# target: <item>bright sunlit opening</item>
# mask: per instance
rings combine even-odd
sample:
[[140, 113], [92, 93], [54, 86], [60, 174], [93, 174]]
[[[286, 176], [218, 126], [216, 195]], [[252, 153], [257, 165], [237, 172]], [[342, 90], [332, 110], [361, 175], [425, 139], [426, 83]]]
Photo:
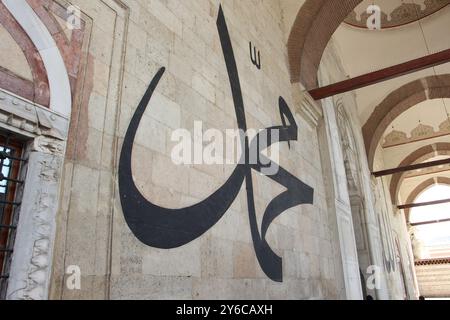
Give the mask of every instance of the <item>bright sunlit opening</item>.
[[[414, 237], [416, 242], [420, 247], [420, 259], [431, 259], [450, 256], [450, 222], [444, 222], [442, 223], [433, 223], [416, 226], [414, 228]], [[431, 221], [450, 219], [450, 203], [414, 208], [411, 210], [410, 219], [410, 223], [433, 222]], [[450, 198], [450, 186], [444, 185], [436, 185], [423, 192], [415, 201], [415, 203], [420, 203], [441, 200]]]

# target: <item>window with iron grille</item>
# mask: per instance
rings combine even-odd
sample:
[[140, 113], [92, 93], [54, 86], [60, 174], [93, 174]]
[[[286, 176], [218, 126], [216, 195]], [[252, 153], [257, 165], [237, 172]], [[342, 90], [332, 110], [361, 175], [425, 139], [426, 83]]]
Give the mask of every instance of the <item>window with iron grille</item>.
[[23, 182], [19, 180], [19, 175], [21, 167], [24, 162], [23, 158], [23, 143], [9, 135], [0, 133], [0, 299], [5, 299], [10, 270], [11, 261], [14, 247], [14, 241], [17, 229], [18, 215], [20, 207], [20, 196]]

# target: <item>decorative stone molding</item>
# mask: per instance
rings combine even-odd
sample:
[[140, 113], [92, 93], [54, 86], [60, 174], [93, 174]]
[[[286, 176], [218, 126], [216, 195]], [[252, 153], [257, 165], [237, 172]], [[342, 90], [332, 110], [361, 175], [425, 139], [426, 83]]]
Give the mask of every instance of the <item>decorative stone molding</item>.
[[304, 98], [301, 102], [300, 107], [300, 112], [307, 121], [315, 127], [317, 127], [319, 121], [323, 116], [321, 109], [317, 106], [317, 104], [312, 98], [309, 94], [304, 94]]
[[377, 181], [376, 179], [372, 179], [371, 186], [374, 198], [374, 204], [376, 212], [378, 212], [377, 217], [379, 227], [379, 231], [381, 235], [382, 252], [381, 252], [384, 265], [388, 273], [395, 272], [395, 252], [393, 244], [394, 242], [392, 229], [390, 226], [390, 220], [389, 216], [388, 209], [383, 203], [385, 198], [382, 184]]
[[297, 109], [299, 113], [302, 117], [312, 128], [317, 128], [319, 121], [323, 116], [321, 108], [314, 99], [310, 96], [307, 91], [301, 92], [299, 83], [295, 85], [293, 85], [294, 99], [299, 108]]
[[338, 99], [336, 102], [337, 108], [337, 112], [338, 128], [341, 141], [341, 145], [343, 150], [344, 160], [350, 194], [361, 194], [361, 181], [359, 173], [361, 170], [358, 164], [359, 156], [355, 139], [354, 140], [354, 135], [347, 112], [345, 110], [342, 99]]
[[384, 141], [382, 145], [383, 148], [388, 148], [406, 144], [414, 142], [426, 140], [444, 136], [450, 135], [450, 119], [448, 119], [439, 125], [439, 131], [435, 131], [433, 127], [428, 125], [420, 124], [414, 129], [411, 131], [410, 138], [406, 132], [395, 130], [391, 131], [388, 135], [385, 136]]
[[416, 128], [412, 130], [412, 137], [419, 138], [423, 138], [432, 135], [434, 132], [434, 130], [432, 126], [424, 125], [420, 123]]
[[65, 117], [48, 109], [6, 91], [0, 89], [0, 127], [30, 139], [25, 156], [27, 161], [22, 168], [20, 180], [26, 181], [23, 186], [21, 206], [19, 208], [19, 220], [12, 261], [10, 277], [8, 283], [7, 299], [47, 299], [50, 282], [53, 244], [55, 235], [55, 219], [58, 208], [59, 187], [66, 143], [69, 127], [69, 120]]
[[450, 118], [448, 119], [441, 124], [440, 125], [439, 127], [440, 131], [444, 132], [448, 132], [450, 135]]
[[0, 127], [29, 138], [28, 150], [25, 156], [28, 160], [21, 170], [21, 180], [25, 181], [22, 192], [22, 204], [18, 209], [20, 213], [9, 281], [7, 299], [47, 299], [50, 280], [53, 244], [55, 232], [55, 218], [58, 206], [59, 185], [69, 124], [69, 119], [44, 107], [0, 89]]
[[7, 292], [7, 299], [25, 299], [40, 300], [48, 298], [52, 271], [53, 255], [56, 227], [56, 216], [59, 205], [59, 192], [72, 107], [72, 91], [69, 75], [73, 86], [76, 82], [80, 48], [61, 48], [61, 39], [46, 17], [49, 12], [38, 10], [46, 4], [52, 4], [44, 9], [55, 8], [57, 1], [2, 0], [5, 6], [30, 38], [36, 48], [44, 63], [50, 87], [50, 108], [45, 107], [0, 89], [0, 127], [23, 137], [28, 138], [25, 157], [27, 160], [21, 169], [20, 179], [26, 182], [21, 187], [22, 200], [19, 209], [19, 216]]
[[323, 101], [323, 112], [326, 132], [326, 136], [328, 143], [331, 171], [333, 172], [332, 182], [333, 196], [333, 206], [336, 213], [336, 219], [338, 231], [339, 245], [341, 253], [346, 295], [346, 299], [363, 299], [363, 294], [360, 279], [359, 266], [353, 221], [347, 183], [344, 160], [341, 144], [338, 121], [337, 109], [332, 99], [327, 99]]
[[385, 140], [383, 146], [384, 148], [395, 145], [401, 144], [408, 140], [408, 136], [405, 132], [396, 130], [392, 130], [387, 136], [386, 134]]
[[[47, 298], [50, 281], [55, 225], [55, 218], [58, 207], [59, 183], [63, 160], [63, 156], [29, 150], [22, 202], [14, 249], [8, 288], [7, 299], [25, 299], [38, 300]], [[58, 149], [59, 141], [55, 139], [54, 149]], [[49, 138], [47, 144], [52, 144]]]
[[43, 136], [39, 136], [33, 140], [32, 151], [59, 156], [64, 156], [65, 146], [65, 142], [60, 141], [47, 137]]
[[0, 123], [1, 123], [17, 132], [17, 129], [20, 129], [20, 133], [30, 137], [41, 136], [49, 137], [60, 140], [65, 140], [67, 137], [69, 123], [67, 118], [49, 109], [17, 96], [2, 89], [0, 89]]
[[[418, 3], [391, 0], [388, 2], [393, 2], [394, 7], [390, 11], [382, 7], [381, 18], [381, 25], [382, 29], [392, 28], [405, 25], [422, 19], [437, 12], [450, 4], [450, 0], [426, 0], [414, 1]], [[372, 1], [364, 1], [361, 5], [354, 10], [345, 20], [344, 22], [355, 27], [366, 29], [368, 28], [366, 22], [370, 16], [366, 11], [368, 5], [372, 4]], [[399, 4], [395, 4], [396, 1]], [[362, 11], [364, 12], [357, 14]]]

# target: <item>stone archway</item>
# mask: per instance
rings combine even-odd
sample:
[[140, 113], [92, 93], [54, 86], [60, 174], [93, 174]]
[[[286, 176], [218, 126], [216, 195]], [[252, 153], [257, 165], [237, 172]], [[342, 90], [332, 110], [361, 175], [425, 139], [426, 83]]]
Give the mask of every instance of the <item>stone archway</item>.
[[421, 102], [428, 100], [442, 98], [450, 98], [450, 74], [444, 74], [446, 75], [431, 76], [413, 81], [395, 90], [386, 97], [375, 109], [363, 127], [363, 135], [370, 169], [373, 170], [373, 166], [375, 154], [379, 142], [390, 123], [400, 115], [407, 110]]
[[0, 2], [0, 23], [10, 35], [20, 48], [24, 55], [30, 69], [33, 81], [28, 81], [17, 76], [9, 70], [2, 68], [0, 70], [0, 87], [27, 99], [43, 106], [49, 106], [50, 98], [49, 84], [45, 67], [41, 57], [38, 51], [26, 33], [9, 11], [3, 2]]
[[[332, 36], [339, 26], [363, 0], [306, 0], [299, 11], [290, 32], [287, 46], [291, 79], [292, 83], [301, 83], [308, 91], [318, 86], [318, 71], [323, 53]], [[375, 109], [363, 128], [363, 135], [370, 169], [372, 170], [375, 153], [378, 143], [389, 124], [402, 113], [417, 104], [426, 100], [441, 98], [450, 98], [450, 73], [445, 75], [431, 76], [416, 80], [401, 87], [389, 94]]]
[[[440, 155], [446, 155], [450, 154], [450, 143], [437, 143], [428, 145], [418, 149], [410, 154], [399, 164], [399, 167], [402, 167], [418, 163]], [[404, 178], [404, 173], [398, 173], [393, 175], [390, 185], [390, 190], [391, 198], [394, 205], [397, 200], [399, 189]], [[407, 202], [410, 203], [410, 201]]]
[[15, 19], [20, 26], [26, 33], [31, 40], [34, 46], [37, 50], [45, 67], [50, 91], [50, 108], [55, 111], [68, 117], [71, 115], [72, 101], [71, 89], [69, 77], [62, 55], [52, 35], [45, 25], [26, 0], [3, 0], [3, 3]]
[[[438, 184], [450, 185], [450, 178], [446, 177], [434, 177], [436, 178], [431, 178], [425, 181], [420, 184], [412, 191], [408, 197], [406, 202], [409, 203], [413, 203], [416, 198], [422, 193], [431, 187]], [[411, 209], [405, 209], [405, 212], [406, 222], [409, 223]]]
[[332, 36], [339, 26], [362, 0], [306, 0], [298, 13], [290, 33], [288, 41], [288, 52], [291, 78], [291, 82], [295, 83], [299, 82], [305, 86], [307, 90], [314, 89], [317, 85], [317, 75], [321, 59], [324, 51]]
[[[48, 91], [47, 101], [33, 99], [33, 103], [16, 91], [12, 95], [7, 91], [2, 90], [1, 112], [18, 121], [9, 123], [7, 127], [2, 123], [1, 129], [21, 136], [27, 145], [25, 149], [26, 168], [20, 172], [22, 183], [21, 199], [17, 229], [8, 277], [6, 299], [47, 299], [49, 292], [56, 235], [57, 213], [59, 209], [60, 189], [63, 173], [66, 146], [73, 105], [71, 79], [74, 86], [74, 78], [66, 64], [67, 57], [57, 44], [62, 44], [62, 29], [56, 26], [56, 20], [44, 19], [51, 15], [38, 10], [47, 10], [57, 2], [41, 0], [2, 0], [0, 10], [0, 22], [11, 35], [19, 38], [18, 43], [26, 55], [32, 53], [36, 61], [29, 63], [32, 70], [35, 65], [39, 66], [40, 78], [33, 77], [34, 85], [39, 87], [44, 80]], [[25, 51], [20, 45], [21, 41], [27, 46]], [[37, 265], [34, 261], [40, 261]]]

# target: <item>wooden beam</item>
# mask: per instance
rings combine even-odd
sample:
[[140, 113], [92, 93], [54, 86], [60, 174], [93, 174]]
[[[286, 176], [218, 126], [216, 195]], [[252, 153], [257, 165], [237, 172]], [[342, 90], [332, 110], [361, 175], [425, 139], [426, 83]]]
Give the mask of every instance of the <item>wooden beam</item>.
[[400, 205], [399, 204], [398, 209], [408, 209], [422, 207], [428, 206], [432, 206], [442, 204], [450, 203], [450, 198], [448, 199], [446, 199], [434, 201], [420, 203], [416, 203]]
[[406, 62], [353, 78], [323, 87], [314, 89], [309, 91], [310, 95], [316, 100], [322, 99], [346, 92], [358, 89], [385, 81], [408, 74], [449, 62], [450, 62], [450, 49], [448, 49], [443, 51]]
[[427, 225], [434, 224], [449, 222], [450, 222], [450, 219], [444, 219], [442, 220], [428, 221], [417, 223], [411, 223], [410, 225], [414, 227], [415, 226]]
[[405, 177], [407, 179], [412, 178], [421, 177], [429, 175], [437, 174], [446, 172], [450, 171], [450, 167], [448, 166], [444, 166], [444, 168], [438, 168], [433, 170], [427, 171], [423, 171], [415, 173], [412, 174]]
[[434, 259], [430, 259], [416, 260], [415, 263], [416, 266], [435, 265], [439, 265], [448, 264], [450, 263], [450, 258], [438, 258]]
[[376, 177], [379, 177], [396, 174], [397, 173], [412, 171], [416, 170], [421, 169], [449, 164], [450, 164], [450, 158], [446, 159], [428, 162], [401, 167], [371, 173]]

